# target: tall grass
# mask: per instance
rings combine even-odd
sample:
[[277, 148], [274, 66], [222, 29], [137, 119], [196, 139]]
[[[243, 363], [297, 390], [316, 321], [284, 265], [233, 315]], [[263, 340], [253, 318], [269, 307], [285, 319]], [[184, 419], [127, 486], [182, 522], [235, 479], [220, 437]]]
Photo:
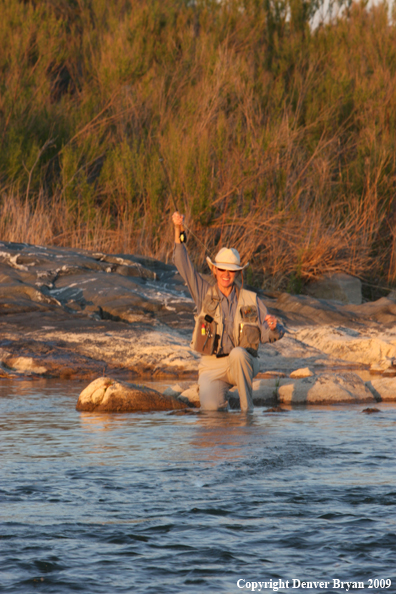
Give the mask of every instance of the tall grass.
[[0, 0], [2, 19], [0, 25], [0, 237], [5, 240], [52, 244], [108, 251], [138, 252], [168, 260], [172, 249], [171, 214], [175, 195], [190, 229], [189, 250], [198, 266], [204, 265], [205, 250], [212, 254], [222, 245], [234, 245], [252, 264], [249, 280], [274, 288], [294, 287], [329, 271], [345, 271], [380, 284], [396, 284], [395, 118], [396, 110], [396, 29], [385, 4], [368, 9], [364, 3], [346, 7], [341, 16], [312, 29], [308, 22], [321, 3], [314, 0], [250, 0], [185, 2], [181, 0], [48, 0], [36, 1]]

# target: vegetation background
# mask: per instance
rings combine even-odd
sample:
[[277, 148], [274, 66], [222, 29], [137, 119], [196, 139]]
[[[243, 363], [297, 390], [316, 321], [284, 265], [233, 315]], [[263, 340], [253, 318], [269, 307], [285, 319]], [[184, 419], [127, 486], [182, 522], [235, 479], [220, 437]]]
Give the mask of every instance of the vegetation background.
[[325, 7], [324, 0], [222, 0], [0, 0], [0, 236], [2, 240], [148, 255], [168, 261], [172, 252], [173, 239], [170, 221], [174, 195], [186, 216], [190, 251], [197, 265], [203, 267], [206, 253], [213, 254], [221, 245], [234, 245], [251, 263], [248, 281], [272, 289], [299, 290], [304, 283], [326, 272], [343, 271], [359, 276], [368, 286], [396, 286], [396, 125], [396, 24], [385, 2], [369, 9], [365, 2], [344, 5], [341, 15], [311, 26], [313, 15]]

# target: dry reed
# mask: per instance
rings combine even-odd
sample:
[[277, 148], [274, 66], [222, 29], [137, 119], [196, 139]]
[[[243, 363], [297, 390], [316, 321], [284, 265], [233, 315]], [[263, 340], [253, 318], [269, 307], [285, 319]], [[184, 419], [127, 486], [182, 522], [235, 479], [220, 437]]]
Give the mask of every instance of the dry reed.
[[[213, 253], [222, 245], [234, 245], [253, 265], [249, 280], [270, 288], [293, 288], [327, 272], [344, 271], [380, 283], [396, 284], [396, 204], [394, 199], [396, 128], [396, 26], [390, 21], [386, 4], [368, 9], [364, 3], [351, 5], [340, 17], [311, 30], [308, 19], [317, 3], [291, 2], [264, 5], [251, 0], [217, 3], [201, 0], [194, 3], [152, 0], [76, 3], [43, 1], [31, 3], [0, 0], [3, 17], [0, 27], [0, 69], [5, 86], [0, 96], [0, 139], [2, 146], [0, 168], [0, 236], [3, 240], [65, 246], [111, 252], [137, 252], [169, 261], [172, 249], [171, 194], [176, 195], [190, 230], [189, 249], [197, 266], [204, 267], [206, 252]], [[165, 175], [158, 159], [163, 158], [170, 176]]]

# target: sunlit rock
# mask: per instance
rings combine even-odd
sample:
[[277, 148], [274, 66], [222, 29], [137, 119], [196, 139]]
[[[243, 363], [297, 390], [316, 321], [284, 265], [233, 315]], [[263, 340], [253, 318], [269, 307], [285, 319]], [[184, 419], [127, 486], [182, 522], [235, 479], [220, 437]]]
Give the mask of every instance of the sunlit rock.
[[[20, 373], [29, 368], [27, 360], [31, 358], [30, 372], [53, 377], [91, 377], [123, 371], [157, 378], [175, 378], [179, 381], [198, 373], [199, 356], [191, 349], [190, 342], [193, 325], [194, 304], [183, 281], [174, 266], [151, 258], [125, 254], [112, 255], [98, 252], [0, 242], [0, 349], [7, 349], [7, 358], [0, 358], [6, 368], [15, 361]], [[287, 323], [288, 332], [281, 341], [259, 346], [261, 372], [256, 380], [289, 375], [292, 371], [307, 367], [312, 371], [325, 368], [349, 368], [357, 365], [372, 366], [371, 371], [386, 376], [396, 375], [396, 367], [391, 367], [391, 362], [396, 359], [396, 304], [391, 294], [375, 302], [355, 305], [316, 299], [306, 295], [291, 295], [284, 293], [277, 299], [261, 296], [269, 310]], [[257, 402], [266, 402], [274, 387], [261, 384], [261, 395], [254, 396]]]
[[139, 385], [114, 380], [108, 377], [102, 377], [93, 381], [81, 392], [76, 407], [77, 411], [116, 413], [157, 411], [182, 409], [187, 408], [187, 405], [173, 397], [164, 395], [152, 389]]
[[7, 366], [11, 369], [18, 372], [26, 375], [33, 374], [43, 375], [47, 373], [48, 369], [45, 367], [37, 363], [33, 358], [29, 357], [19, 357], [15, 358], [7, 358]]
[[325, 373], [320, 375], [293, 380], [281, 380], [281, 384], [278, 389], [278, 398], [280, 403], [295, 404], [319, 404], [342, 403], [351, 403], [374, 402], [375, 398], [360, 377], [353, 373], [335, 374]]
[[305, 368], [301, 368], [294, 371], [290, 373], [290, 378], [298, 379], [299, 378], [310, 377], [314, 375], [312, 371], [307, 367]]
[[396, 360], [392, 358], [388, 357], [373, 363], [370, 366], [370, 373], [373, 375], [387, 375], [392, 376], [390, 375], [396, 374]]
[[343, 326], [337, 327], [327, 325], [300, 329], [295, 332], [294, 338], [307, 345], [313, 347], [335, 359], [340, 359], [346, 361], [368, 365], [375, 364], [387, 360], [386, 365], [384, 362], [384, 367], [389, 366], [392, 359], [396, 358], [396, 336], [376, 329], [368, 331], [359, 331], [349, 328]]
[[378, 401], [392, 402], [396, 402], [396, 378], [381, 377], [379, 378], [374, 378], [370, 381], [366, 382], [366, 386], [370, 389], [374, 396]]
[[182, 392], [178, 398], [183, 402], [195, 408], [200, 408], [200, 402], [198, 384], [194, 384]]

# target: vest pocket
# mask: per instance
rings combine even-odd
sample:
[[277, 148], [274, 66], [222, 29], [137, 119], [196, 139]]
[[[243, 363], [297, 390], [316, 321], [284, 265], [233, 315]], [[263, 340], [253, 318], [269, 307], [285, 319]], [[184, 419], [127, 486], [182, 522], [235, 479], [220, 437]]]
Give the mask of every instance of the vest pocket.
[[258, 319], [258, 314], [257, 307], [255, 306], [249, 305], [247, 306], [243, 306], [240, 308], [240, 312], [242, 320], [250, 323], [257, 323]]
[[217, 326], [216, 322], [212, 319], [211, 323], [203, 316], [198, 316], [197, 331], [195, 335], [195, 340], [192, 346], [194, 350], [202, 354], [207, 355], [212, 355], [217, 349], [218, 337], [216, 334]]
[[246, 349], [246, 350], [255, 357], [259, 356], [257, 352], [259, 347], [261, 334], [260, 329], [257, 325], [254, 325], [242, 322], [239, 327], [239, 346]]

